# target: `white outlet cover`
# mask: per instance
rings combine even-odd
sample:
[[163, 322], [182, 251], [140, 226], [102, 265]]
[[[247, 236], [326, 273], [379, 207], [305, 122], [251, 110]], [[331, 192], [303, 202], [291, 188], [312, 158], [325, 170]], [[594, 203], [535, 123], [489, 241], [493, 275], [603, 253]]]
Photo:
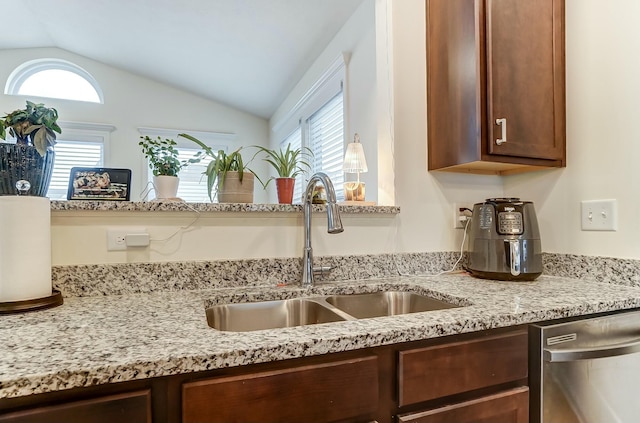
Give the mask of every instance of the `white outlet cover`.
[[581, 229], [584, 231], [617, 231], [617, 222], [618, 218], [617, 213], [617, 200], [613, 199], [609, 199], [605, 200], [597, 200], [581, 201]]
[[107, 229], [106, 233], [107, 243], [107, 251], [123, 251], [127, 250], [127, 244], [125, 239], [126, 235], [131, 234], [146, 234], [146, 228], [138, 227], [111, 227]]
[[453, 228], [458, 229], [464, 229], [466, 222], [460, 221], [459, 217], [463, 214], [458, 210], [461, 208], [467, 208], [473, 211], [473, 203], [461, 202], [453, 203]]

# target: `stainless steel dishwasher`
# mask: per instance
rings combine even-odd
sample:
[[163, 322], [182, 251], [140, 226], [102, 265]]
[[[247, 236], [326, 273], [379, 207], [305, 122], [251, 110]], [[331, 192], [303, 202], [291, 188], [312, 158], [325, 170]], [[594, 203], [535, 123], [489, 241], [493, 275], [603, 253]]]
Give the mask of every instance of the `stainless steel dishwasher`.
[[530, 342], [530, 355], [531, 423], [623, 423], [640, 422], [640, 311], [629, 311], [620, 313], [557, 323], [531, 325], [529, 330]]

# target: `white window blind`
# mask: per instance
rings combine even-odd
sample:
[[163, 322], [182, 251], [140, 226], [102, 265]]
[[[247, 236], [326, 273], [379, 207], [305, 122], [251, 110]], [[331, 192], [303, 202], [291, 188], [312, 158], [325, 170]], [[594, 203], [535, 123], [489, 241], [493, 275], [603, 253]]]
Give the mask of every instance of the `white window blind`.
[[110, 138], [110, 133], [116, 128], [108, 124], [80, 122], [57, 121], [62, 129], [62, 134], [58, 138], [54, 149], [56, 153], [52, 178], [47, 195], [51, 200], [63, 200], [67, 198], [67, 192], [71, 167], [118, 167], [105, 162], [105, 157], [108, 157]]
[[[201, 141], [216, 153], [220, 150], [228, 153], [236, 138], [236, 134], [231, 133], [196, 131], [188, 129], [173, 129], [141, 127], [137, 129], [142, 136], [159, 137], [173, 140], [177, 143], [178, 157], [179, 161], [187, 160], [194, 157], [197, 152], [202, 150], [197, 144], [178, 134], [186, 133]], [[207, 177], [203, 173], [212, 159], [208, 156], [202, 156], [202, 160], [196, 164], [190, 164], [179, 172], [178, 176], [180, 180], [178, 187], [177, 197], [187, 202], [206, 203], [210, 202], [207, 190]], [[148, 160], [145, 159], [146, 179], [149, 187], [153, 180], [153, 175], [148, 166]], [[152, 189], [148, 199], [153, 199], [155, 195]]]
[[[272, 125], [273, 138], [286, 147], [288, 137], [293, 136], [300, 130], [302, 146], [310, 149], [314, 155], [312, 166], [310, 174], [322, 171], [330, 177], [335, 189], [338, 201], [344, 200], [344, 175], [343, 171], [345, 122], [348, 122], [347, 110], [343, 107], [345, 92], [349, 92], [346, 86], [346, 65], [348, 57], [348, 53], [342, 53], [308, 89], [291, 109]], [[306, 186], [307, 174], [302, 184], [296, 183], [297, 187], [294, 194], [296, 199], [301, 199], [302, 191]]]
[[104, 159], [104, 144], [101, 142], [79, 141], [70, 141], [58, 139], [55, 148], [55, 156], [54, 167], [51, 182], [46, 196], [53, 200], [62, 200], [67, 198], [67, 193], [69, 182], [71, 168], [76, 167], [103, 167]]
[[[203, 174], [211, 160], [210, 156], [206, 156], [198, 163], [194, 164], [190, 164], [179, 172], [179, 183], [177, 196], [187, 202], [195, 202], [199, 203], [210, 202], [207, 190], [207, 177]], [[178, 148], [179, 153], [178, 158], [180, 161], [192, 159], [200, 149]]]
[[309, 136], [310, 144], [309, 148], [313, 151], [314, 157], [314, 172], [322, 171], [328, 175], [333, 183], [338, 201], [344, 200], [344, 175], [342, 168], [344, 153], [344, 128], [343, 95], [342, 91], [330, 100], [308, 119]]
[[[298, 127], [286, 138], [283, 141], [280, 145], [281, 149], [286, 150], [287, 146], [290, 145], [291, 150], [294, 150], [302, 148], [302, 131], [300, 127]], [[302, 199], [303, 191], [306, 187], [306, 181], [308, 177], [307, 171], [296, 176], [295, 180], [293, 199], [293, 203], [301, 203]], [[305, 153], [298, 157], [306, 162], [310, 162]]]

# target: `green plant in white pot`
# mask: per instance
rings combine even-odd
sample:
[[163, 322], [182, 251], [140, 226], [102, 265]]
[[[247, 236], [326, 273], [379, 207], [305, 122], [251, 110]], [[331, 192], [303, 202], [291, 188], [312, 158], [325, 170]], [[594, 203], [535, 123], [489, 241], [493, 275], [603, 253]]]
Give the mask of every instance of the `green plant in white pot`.
[[176, 199], [179, 182], [178, 173], [190, 164], [199, 162], [201, 158], [197, 157], [186, 160], [179, 160], [179, 154], [176, 141], [168, 138], [162, 139], [159, 135], [156, 140], [147, 136], [141, 136], [139, 145], [142, 149], [143, 153], [148, 160], [150, 169], [152, 170], [154, 188], [156, 195], [156, 199]]
[[247, 166], [243, 159], [241, 152], [242, 147], [228, 154], [223, 150], [215, 151], [204, 143], [196, 138], [188, 134], [183, 133], [178, 135], [194, 142], [203, 149], [195, 156], [201, 159], [204, 156], [208, 156], [212, 159], [204, 173], [207, 177], [207, 188], [209, 197], [212, 202], [216, 194], [219, 203], [253, 203], [254, 181], [254, 174]]
[[44, 104], [26, 101], [26, 108], [15, 110], [0, 119], [0, 138], [5, 141], [7, 133], [16, 139], [15, 143], [0, 143], [0, 155], [3, 159], [0, 163], [0, 195], [17, 195], [15, 183], [20, 180], [27, 180], [32, 185], [29, 195], [46, 196], [52, 174], [55, 154], [52, 147], [56, 144], [56, 133], [61, 134], [61, 129], [57, 123], [58, 113], [55, 108], [48, 108]]
[[275, 170], [278, 176], [276, 177], [271, 177], [264, 182], [258, 177], [258, 179], [265, 189], [271, 180], [275, 178], [279, 204], [291, 204], [293, 199], [293, 195], [295, 184], [295, 178], [302, 173], [309, 171], [311, 168], [310, 162], [313, 157], [312, 151], [307, 147], [302, 148], [292, 149], [289, 143], [285, 149], [276, 150], [258, 146], [254, 146], [260, 150], [256, 154], [265, 153], [263, 160], [270, 164]]

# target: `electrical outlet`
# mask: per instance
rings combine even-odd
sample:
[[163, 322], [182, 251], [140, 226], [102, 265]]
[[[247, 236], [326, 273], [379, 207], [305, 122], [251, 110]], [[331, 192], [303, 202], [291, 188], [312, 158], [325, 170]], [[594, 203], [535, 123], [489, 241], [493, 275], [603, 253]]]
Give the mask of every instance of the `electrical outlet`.
[[473, 204], [460, 202], [461, 203], [453, 203], [453, 228], [460, 229], [464, 229], [466, 224], [466, 219], [470, 217], [471, 212], [469, 211], [462, 212], [460, 209], [466, 209], [473, 210]]
[[107, 251], [123, 251], [127, 249], [126, 242], [125, 238], [128, 231], [127, 230], [123, 230], [107, 229]]
[[613, 199], [608, 200], [601, 200], [581, 201], [581, 229], [584, 231], [617, 231], [617, 200]]
[[107, 251], [124, 251], [128, 249], [126, 238], [127, 235], [138, 234], [147, 234], [146, 228], [130, 227], [125, 228], [111, 228], [107, 229]]

